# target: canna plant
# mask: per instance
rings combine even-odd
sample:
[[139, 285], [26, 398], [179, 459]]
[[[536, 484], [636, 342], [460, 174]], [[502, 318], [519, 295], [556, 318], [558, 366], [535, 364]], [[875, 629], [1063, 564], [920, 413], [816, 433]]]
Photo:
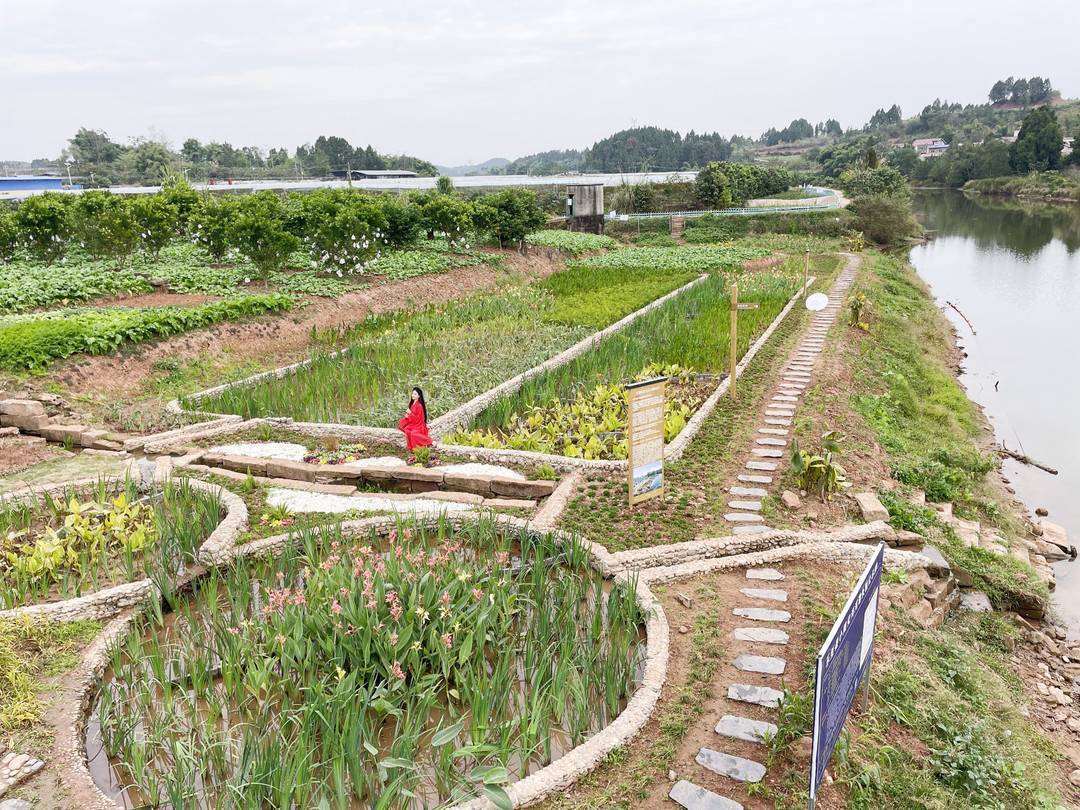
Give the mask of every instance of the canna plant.
[[189, 596], [168, 595], [172, 613], [146, 612], [112, 652], [112, 671], [100, 682], [96, 713], [106, 751], [137, 801], [229, 808], [298, 807], [440, 807], [483, 794], [499, 807], [510, 807], [503, 785], [560, 755], [554, 739], [577, 745], [619, 713], [634, 685], [639, 664], [642, 617], [631, 585], [606, 590], [581, 544], [523, 530], [506, 531], [490, 517], [466, 523], [399, 521], [390, 533], [349, 533], [340, 524], [298, 530], [278, 558], [209, 573]]
[[833, 457], [839, 453], [841, 438], [833, 430], [822, 434], [820, 448], [817, 452], [804, 450], [797, 441], [793, 442], [793, 447], [791, 459], [792, 469], [800, 488], [817, 495], [824, 501], [830, 500], [832, 495], [848, 487], [845, 470]]

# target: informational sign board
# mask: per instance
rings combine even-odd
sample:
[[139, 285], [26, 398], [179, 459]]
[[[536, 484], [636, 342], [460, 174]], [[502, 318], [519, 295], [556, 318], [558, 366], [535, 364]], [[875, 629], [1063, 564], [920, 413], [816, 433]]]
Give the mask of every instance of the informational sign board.
[[861, 682], [868, 677], [872, 658], [874, 633], [885, 546], [880, 544], [858, 580], [817, 656], [814, 693], [813, 748], [809, 789], [810, 808], [813, 808], [822, 779]]
[[663, 456], [664, 446], [664, 411], [666, 378], [661, 377], [628, 385], [628, 496], [630, 506], [663, 494], [664, 484]]

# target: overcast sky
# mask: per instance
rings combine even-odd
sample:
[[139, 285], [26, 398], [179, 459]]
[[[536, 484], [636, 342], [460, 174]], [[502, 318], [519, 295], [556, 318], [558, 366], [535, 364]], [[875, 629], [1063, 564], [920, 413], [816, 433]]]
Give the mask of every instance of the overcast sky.
[[1080, 62], [1077, 53], [1080, 7], [1075, 0], [1047, 0], [1031, 6], [1011, 0], [942, 0], [916, 3], [893, 0], [542, 0], [535, 2], [369, 0], [0, 0], [0, 160], [55, 156], [80, 126], [104, 130], [117, 141], [153, 134], [178, 147], [187, 137], [263, 147], [296, 145], [329, 133], [390, 153], [406, 152], [443, 164], [475, 162], [498, 156], [511, 158], [552, 148], [583, 147], [625, 126], [653, 124], [674, 129], [755, 135], [801, 116], [814, 122], [833, 116], [845, 126], [862, 125], [877, 107], [899, 103], [908, 115], [936, 97], [981, 103], [995, 78], [1046, 75], [1067, 95], [1080, 96]]

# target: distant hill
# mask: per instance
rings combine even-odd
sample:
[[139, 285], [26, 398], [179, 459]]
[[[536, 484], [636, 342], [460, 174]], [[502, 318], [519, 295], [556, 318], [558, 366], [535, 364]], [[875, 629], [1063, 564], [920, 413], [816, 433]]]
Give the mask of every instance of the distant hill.
[[511, 161], [505, 158], [493, 158], [480, 163], [455, 166], [448, 166], [436, 165], [440, 174], [450, 176], [456, 176], [479, 175], [497, 173], [502, 173], [501, 170], [508, 165]]

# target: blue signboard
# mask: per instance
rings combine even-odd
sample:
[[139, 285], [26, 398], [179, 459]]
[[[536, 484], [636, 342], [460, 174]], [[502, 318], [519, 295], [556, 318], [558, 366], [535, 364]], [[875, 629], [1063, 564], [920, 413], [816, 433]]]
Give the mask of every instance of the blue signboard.
[[873, 640], [885, 546], [881, 543], [862, 573], [817, 656], [814, 695], [813, 748], [809, 792], [811, 808], [814, 803], [827, 766], [862, 679], [868, 677], [873, 649]]

